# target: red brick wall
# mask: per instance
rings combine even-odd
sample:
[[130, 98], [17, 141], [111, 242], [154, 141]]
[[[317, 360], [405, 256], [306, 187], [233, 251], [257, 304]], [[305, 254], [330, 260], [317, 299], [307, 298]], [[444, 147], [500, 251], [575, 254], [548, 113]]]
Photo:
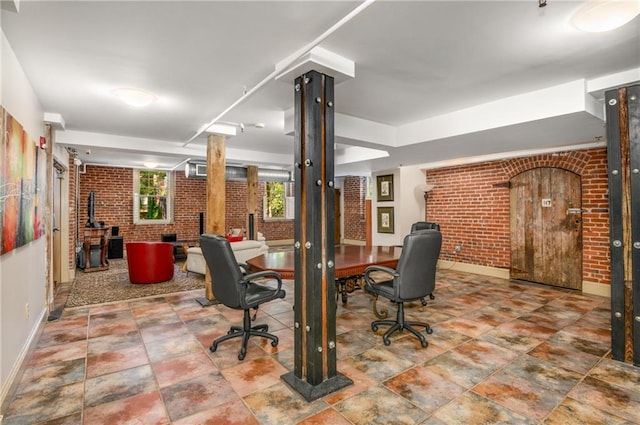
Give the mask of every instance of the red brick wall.
[[68, 165], [69, 175], [69, 210], [69, 239], [68, 243], [69, 247], [69, 251], [68, 266], [70, 270], [75, 268], [75, 245], [77, 238], [76, 213], [76, 202], [75, 195], [77, 186], [76, 175], [76, 167], [74, 163], [74, 158], [70, 156]]
[[345, 239], [362, 241], [366, 241], [365, 216], [366, 181], [366, 177], [351, 176], [353, 177], [345, 177], [343, 184], [343, 194], [344, 202], [343, 206], [344, 236]]
[[[199, 235], [199, 212], [205, 212], [206, 204], [206, 181], [199, 179], [187, 179], [182, 172], [175, 173], [174, 223], [163, 225], [133, 224], [133, 169], [127, 168], [87, 165], [85, 173], [80, 174], [79, 209], [79, 226], [84, 227], [88, 219], [87, 210], [87, 200], [90, 191], [94, 191], [96, 199], [95, 215], [96, 221], [104, 221], [107, 226], [120, 226], [120, 234], [125, 241], [160, 240], [163, 233], [176, 233], [179, 240], [196, 240]], [[225, 228], [246, 227], [246, 210], [247, 196], [246, 183], [239, 181], [227, 181], [225, 191], [226, 201]], [[293, 220], [266, 222], [262, 219], [262, 203], [258, 201], [258, 208], [256, 212], [256, 229], [264, 234], [267, 240], [293, 239]], [[258, 196], [261, 200], [264, 189], [264, 183], [259, 183]], [[72, 220], [72, 228], [75, 229], [75, 220]]]
[[[510, 268], [509, 188], [502, 185], [521, 172], [538, 167], [555, 167], [569, 170], [581, 176], [582, 191], [583, 249], [583, 281], [606, 283], [610, 282], [608, 235], [608, 192], [605, 148], [540, 155], [455, 167], [427, 170], [427, 181], [436, 187], [429, 194], [427, 206], [427, 220], [438, 222], [443, 233], [442, 259], [501, 268]], [[456, 245], [462, 245], [462, 251], [457, 254], [452, 253]]]

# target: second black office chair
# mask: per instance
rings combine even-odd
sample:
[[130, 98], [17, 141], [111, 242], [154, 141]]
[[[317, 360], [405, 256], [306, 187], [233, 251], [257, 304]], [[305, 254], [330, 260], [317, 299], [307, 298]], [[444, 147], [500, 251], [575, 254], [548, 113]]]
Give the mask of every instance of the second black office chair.
[[[278, 345], [278, 337], [268, 332], [268, 324], [251, 326], [250, 308], [256, 309], [262, 304], [280, 298], [284, 298], [286, 294], [282, 288], [282, 282], [280, 274], [274, 271], [265, 271], [249, 274], [243, 272], [235, 257], [228, 240], [222, 236], [211, 234], [203, 234], [200, 238], [200, 244], [205, 261], [211, 273], [213, 294], [219, 302], [232, 309], [244, 310], [243, 326], [232, 326], [228, 333], [214, 340], [210, 348], [212, 352], [216, 351], [219, 343], [232, 338], [241, 337], [242, 341], [238, 359], [243, 360], [246, 355], [249, 336], [260, 336], [270, 339], [273, 347]], [[270, 281], [261, 281], [267, 277]], [[261, 279], [260, 283], [256, 283], [256, 279]]]
[[[430, 325], [425, 322], [409, 321], [405, 319], [404, 310], [404, 302], [418, 300], [433, 292], [435, 287], [436, 265], [440, 252], [442, 241], [441, 233], [436, 230], [423, 230], [408, 234], [404, 239], [402, 252], [395, 269], [377, 265], [369, 266], [365, 271], [365, 289], [375, 295], [384, 297], [397, 304], [397, 314], [395, 320], [376, 320], [371, 323], [372, 330], [377, 331], [380, 325], [392, 325], [383, 335], [383, 341], [385, 345], [390, 345], [389, 337], [393, 332], [407, 330], [414, 334], [420, 340], [422, 347], [427, 347], [428, 343], [422, 333], [415, 328], [423, 326], [428, 334], [433, 333]], [[375, 282], [370, 276], [371, 272], [386, 272], [389, 278], [380, 282]]]

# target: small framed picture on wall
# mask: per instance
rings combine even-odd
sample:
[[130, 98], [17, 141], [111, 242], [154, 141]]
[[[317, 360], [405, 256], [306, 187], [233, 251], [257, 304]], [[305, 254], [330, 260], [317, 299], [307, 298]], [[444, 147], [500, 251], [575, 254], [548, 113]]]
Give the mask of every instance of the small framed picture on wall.
[[393, 175], [385, 175], [381, 176], [377, 176], [377, 202], [386, 201], [393, 201], [394, 197], [393, 179]]
[[377, 212], [378, 229], [378, 233], [394, 233], [394, 207], [378, 207]]

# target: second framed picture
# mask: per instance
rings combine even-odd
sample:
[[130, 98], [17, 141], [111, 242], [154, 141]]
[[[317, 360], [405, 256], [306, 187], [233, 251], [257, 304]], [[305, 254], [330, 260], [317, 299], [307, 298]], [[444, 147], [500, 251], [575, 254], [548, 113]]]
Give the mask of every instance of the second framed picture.
[[377, 211], [378, 229], [378, 233], [394, 233], [394, 207], [378, 207]]
[[377, 176], [377, 202], [386, 201], [393, 201], [394, 197], [393, 178], [393, 174], [389, 175]]

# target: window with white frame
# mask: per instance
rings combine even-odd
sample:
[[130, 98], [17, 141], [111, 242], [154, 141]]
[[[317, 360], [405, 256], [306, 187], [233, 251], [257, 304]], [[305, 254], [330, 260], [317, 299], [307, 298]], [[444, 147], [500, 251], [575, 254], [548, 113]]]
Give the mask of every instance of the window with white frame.
[[266, 220], [289, 220], [294, 219], [295, 211], [294, 196], [294, 188], [293, 183], [287, 182], [266, 182], [263, 203], [263, 218]]
[[135, 224], [168, 224], [173, 222], [173, 173], [169, 171], [159, 170], [146, 170], [134, 169], [134, 206], [133, 204], [134, 215], [133, 220]]

